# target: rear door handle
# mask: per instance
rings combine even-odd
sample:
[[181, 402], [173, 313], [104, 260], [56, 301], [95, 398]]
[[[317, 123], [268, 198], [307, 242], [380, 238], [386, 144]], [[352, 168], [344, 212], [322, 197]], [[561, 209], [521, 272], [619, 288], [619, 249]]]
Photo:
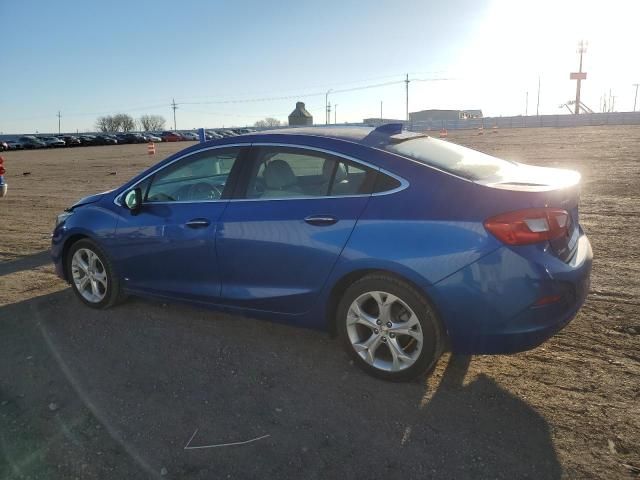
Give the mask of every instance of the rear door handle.
[[195, 218], [185, 223], [186, 226], [190, 228], [204, 228], [209, 226], [211, 222], [207, 219], [203, 218]]
[[337, 218], [330, 215], [312, 215], [305, 218], [304, 221], [310, 225], [319, 226], [326, 226], [335, 224], [338, 220]]

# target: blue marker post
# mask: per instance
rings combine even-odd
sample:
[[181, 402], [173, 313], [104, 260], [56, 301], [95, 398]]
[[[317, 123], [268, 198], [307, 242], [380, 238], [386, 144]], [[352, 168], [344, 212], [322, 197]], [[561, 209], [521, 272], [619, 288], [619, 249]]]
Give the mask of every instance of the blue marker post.
[[199, 128], [198, 131], [199, 142], [202, 143], [206, 141], [205, 131], [204, 128]]

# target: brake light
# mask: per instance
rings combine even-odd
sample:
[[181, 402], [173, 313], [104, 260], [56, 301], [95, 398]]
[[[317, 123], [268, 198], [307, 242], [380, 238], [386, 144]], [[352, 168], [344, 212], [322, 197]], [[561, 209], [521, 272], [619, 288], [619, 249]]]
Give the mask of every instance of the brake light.
[[550, 295], [548, 296], [542, 297], [535, 302], [533, 306], [543, 306], [559, 302], [559, 301], [563, 299], [561, 295]]
[[535, 208], [522, 210], [501, 214], [487, 219], [484, 223], [485, 228], [500, 240], [509, 245], [523, 245], [537, 243], [552, 240], [568, 234], [570, 219], [569, 214], [566, 210], [550, 208]]

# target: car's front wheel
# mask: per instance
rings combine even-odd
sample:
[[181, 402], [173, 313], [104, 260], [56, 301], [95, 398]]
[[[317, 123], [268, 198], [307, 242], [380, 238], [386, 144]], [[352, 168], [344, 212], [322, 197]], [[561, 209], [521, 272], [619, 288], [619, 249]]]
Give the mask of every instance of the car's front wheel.
[[434, 366], [442, 351], [442, 328], [435, 312], [423, 296], [410, 285], [389, 275], [368, 275], [352, 284], [346, 291], [337, 309], [338, 333], [347, 352], [362, 369], [376, 377], [394, 381], [405, 381], [427, 372]]
[[115, 274], [112, 264], [101, 248], [94, 242], [88, 239], [82, 239], [73, 244], [68, 251], [66, 258], [66, 269], [68, 277], [74, 291], [83, 303], [93, 308], [102, 309], [108, 308], [119, 302], [122, 298], [119, 280]]

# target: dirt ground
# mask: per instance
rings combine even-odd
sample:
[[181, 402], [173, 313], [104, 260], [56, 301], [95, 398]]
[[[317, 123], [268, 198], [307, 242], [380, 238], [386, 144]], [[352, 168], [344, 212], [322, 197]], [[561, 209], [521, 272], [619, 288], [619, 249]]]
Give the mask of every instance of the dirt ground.
[[[640, 262], [637, 235], [640, 230], [640, 126], [550, 129], [517, 129], [492, 132], [449, 132], [451, 140], [497, 155], [533, 164], [574, 168], [583, 174], [581, 222], [591, 240], [595, 256], [591, 292], [582, 311], [567, 328], [536, 350], [511, 356], [443, 357], [432, 375], [408, 384], [392, 384], [372, 379], [351, 365], [339, 345], [325, 334], [187, 307], [133, 299], [113, 310], [96, 312], [80, 305], [66, 285], [54, 276], [47, 250], [55, 215], [81, 196], [115, 187], [146, 167], [187, 144], [159, 144], [156, 157], [147, 156], [146, 145], [103, 147], [5, 153], [9, 194], [0, 204], [0, 478], [199, 478], [532, 478], [640, 478]], [[197, 429], [190, 446], [240, 442], [266, 436], [248, 444], [206, 449], [183, 449]]]

